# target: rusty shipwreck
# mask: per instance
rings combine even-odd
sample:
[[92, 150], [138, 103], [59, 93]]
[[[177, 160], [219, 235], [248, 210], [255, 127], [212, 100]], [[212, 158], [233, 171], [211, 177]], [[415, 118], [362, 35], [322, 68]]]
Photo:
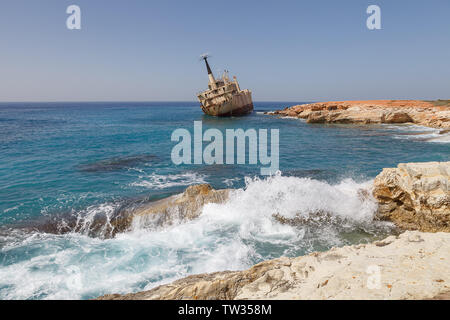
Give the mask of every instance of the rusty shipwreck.
[[252, 93], [249, 89], [241, 90], [236, 77], [233, 77], [233, 81], [230, 81], [227, 70], [225, 71], [221, 78], [216, 80], [212, 72], [207, 59], [209, 57], [205, 55], [201, 57], [205, 62], [209, 78], [208, 89], [197, 94], [197, 96], [201, 104], [201, 107], [204, 113], [213, 116], [223, 117], [230, 116], [240, 116], [248, 114], [253, 111]]

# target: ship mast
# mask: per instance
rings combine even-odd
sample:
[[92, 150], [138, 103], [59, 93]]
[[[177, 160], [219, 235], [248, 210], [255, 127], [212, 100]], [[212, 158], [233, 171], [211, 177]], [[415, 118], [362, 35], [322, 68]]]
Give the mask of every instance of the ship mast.
[[210, 84], [212, 89], [216, 89], [217, 87], [216, 81], [210, 67], [208, 62], [207, 60], [208, 56], [206, 55], [202, 56], [205, 62], [208, 74], [209, 80], [209, 84]]

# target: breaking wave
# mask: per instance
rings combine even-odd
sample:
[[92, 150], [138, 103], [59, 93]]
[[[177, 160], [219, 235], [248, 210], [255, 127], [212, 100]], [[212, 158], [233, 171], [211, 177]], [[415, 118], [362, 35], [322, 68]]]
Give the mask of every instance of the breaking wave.
[[[81, 231], [59, 234], [19, 230], [0, 230], [0, 260], [4, 262], [0, 268], [0, 299], [86, 299], [109, 293], [126, 293], [146, 290], [188, 275], [213, 271], [245, 269], [258, 262], [282, 256], [295, 256], [332, 247], [368, 241], [381, 237], [390, 231], [391, 225], [373, 220], [376, 205], [369, 192], [370, 182], [360, 183], [347, 179], [333, 185], [309, 178], [287, 177], [279, 175], [263, 179], [246, 179], [246, 188], [231, 191], [228, 201], [222, 204], [207, 204], [198, 219], [156, 230], [150, 230], [136, 223], [131, 231], [116, 234], [114, 238], [91, 238]], [[115, 208], [105, 204], [90, 211], [91, 216], [103, 210], [107, 216]], [[84, 225], [87, 226], [89, 219], [85, 219]]]
[[421, 141], [436, 143], [450, 143], [450, 132], [443, 132], [443, 130], [412, 124], [406, 125], [386, 125], [385, 128], [387, 129], [397, 131], [394, 135], [395, 139], [403, 139]]

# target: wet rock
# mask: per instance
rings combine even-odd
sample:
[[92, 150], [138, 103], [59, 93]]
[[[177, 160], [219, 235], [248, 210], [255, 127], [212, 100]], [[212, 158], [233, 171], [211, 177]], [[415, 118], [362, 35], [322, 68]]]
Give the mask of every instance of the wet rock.
[[202, 184], [188, 187], [184, 193], [167, 198], [154, 202], [145, 204], [133, 210], [126, 220], [119, 222], [128, 225], [137, 225], [141, 227], [160, 227], [170, 225], [176, 222], [186, 221], [195, 219], [201, 214], [201, 210], [205, 204], [212, 203], [221, 203], [227, 200], [229, 191], [228, 189], [218, 190], [213, 189], [209, 184]]
[[229, 190], [215, 190], [207, 184], [189, 186], [185, 192], [156, 201], [149, 201], [146, 199], [131, 199], [123, 201], [119, 204], [113, 204], [104, 208], [99, 208], [94, 206], [83, 211], [66, 214], [59, 214], [48, 217], [43, 217], [38, 220], [33, 220], [16, 226], [17, 228], [55, 234], [76, 233], [80, 233], [90, 237], [107, 238], [113, 238], [119, 233], [128, 231], [135, 227], [154, 229], [170, 225], [176, 222], [188, 221], [196, 218], [199, 216], [204, 205], [210, 203], [221, 203], [227, 200], [228, 196]]
[[289, 225], [294, 226], [304, 226], [315, 227], [319, 228], [324, 225], [334, 225], [338, 226], [344, 222], [345, 220], [328, 212], [320, 211], [313, 211], [315, 212], [310, 212], [306, 214], [299, 214], [294, 217], [285, 217], [277, 213], [272, 215], [275, 220], [280, 223]]

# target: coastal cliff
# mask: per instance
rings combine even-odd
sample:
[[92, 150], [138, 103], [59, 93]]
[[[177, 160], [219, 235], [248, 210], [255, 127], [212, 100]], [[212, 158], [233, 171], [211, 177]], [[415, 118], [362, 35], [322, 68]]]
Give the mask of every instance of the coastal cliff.
[[[106, 295], [98, 299], [245, 299], [448, 299], [450, 290], [450, 273], [448, 269], [450, 258], [450, 201], [449, 182], [450, 162], [440, 163], [439, 162], [401, 164], [396, 168], [383, 170], [374, 181], [373, 196], [379, 202], [377, 218], [391, 221], [401, 228], [420, 231], [407, 231], [397, 236], [390, 236], [383, 240], [371, 243], [335, 248], [325, 252], [317, 252], [295, 258], [281, 258], [262, 262], [245, 271], [228, 271], [195, 275], [143, 292], [122, 295], [116, 294]], [[220, 191], [220, 196], [216, 199], [215, 191], [208, 186], [194, 187], [193, 197], [189, 198], [189, 192], [180, 198], [186, 197], [195, 202], [194, 219], [204, 201], [196, 199], [200, 193], [216, 201], [225, 201], [228, 191]]]
[[286, 109], [267, 113], [269, 114], [299, 118], [304, 119], [309, 123], [341, 123], [370, 124], [378, 124], [385, 123], [390, 124], [413, 123], [419, 125], [446, 130], [450, 128], [450, 100], [427, 101], [413, 100], [370, 100], [368, 101], [343, 101], [316, 103], [292, 106]]

